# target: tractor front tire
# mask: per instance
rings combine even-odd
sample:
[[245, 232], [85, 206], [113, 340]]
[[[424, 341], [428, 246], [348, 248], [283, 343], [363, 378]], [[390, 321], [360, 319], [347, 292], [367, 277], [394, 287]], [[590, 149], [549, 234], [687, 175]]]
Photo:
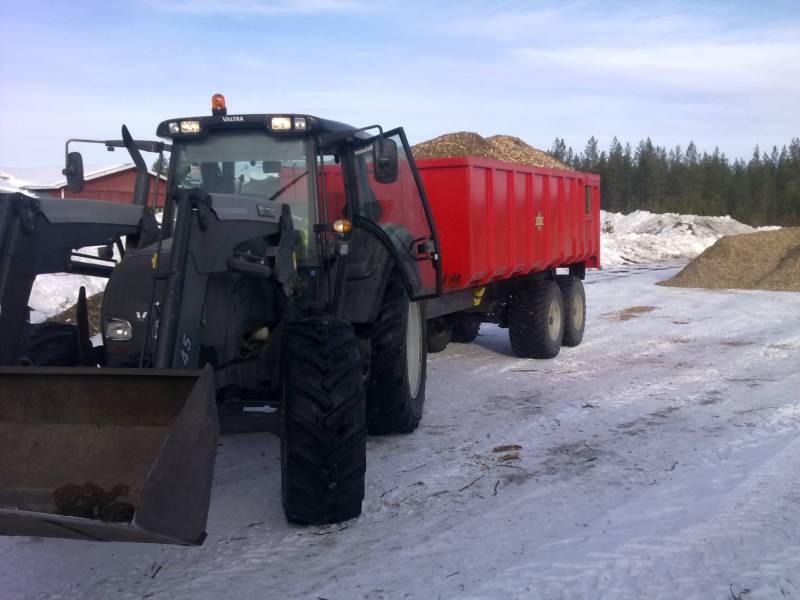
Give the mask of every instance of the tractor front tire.
[[285, 334], [285, 364], [281, 451], [282, 499], [286, 517], [291, 522], [301, 524], [328, 524], [356, 517], [361, 513], [366, 465], [365, 398], [362, 377], [362, 368], [357, 339], [351, 324], [343, 321], [318, 319], [305, 319], [288, 325]]
[[578, 346], [581, 342], [584, 334], [586, 310], [586, 301], [583, 283], [579, 278], [569, 275], [556, 277], [556, 281], [562, 293], [564, 312], [564, 330], [562, 342], [562, 346], [573, 347]]
[[390, 279], [377, 317], [372, 329], [372, 350], [371, 371], [366, 393], [367, 430], [373, 434], [410, 433], [415, 430], [421, 418], [425, 399], [427, 348], [426, 323], [422, 307], [418, 302], [411, 302], [400, 277], [396, 273]]
[[514, 354], [523, 358], [552, 358], [558, 354], [562, 343], [564, 328], [564, 312], [562, 294], [557, 284], [550, 280], [543, 280], [530, 283], [513, 294], [509, 309], [508, 319], [510, 343]]

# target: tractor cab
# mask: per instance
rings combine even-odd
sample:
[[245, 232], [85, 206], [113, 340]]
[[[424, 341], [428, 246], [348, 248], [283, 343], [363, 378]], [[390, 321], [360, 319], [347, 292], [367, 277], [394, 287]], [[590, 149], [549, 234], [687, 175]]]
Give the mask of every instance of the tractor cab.
[[[223, 96], [216, 94], [212, 101], [212, 115], [168, 120], [158, 126], [156, 134], [171, 141], [169, 191], [197, 188], [215, 197], [253, 206], [265, 214], [279, 211], [281, 205], [289, 205], [296, 239], [295, 260], [299, 266], [325, 266], [327, 261], [341, 255], [341, 243], [347, 244], [353, 229], [368, 229], [382, 241], [403, 267], [403, 274], [413, 299], [426, 297], [437, 293], [438, 259], [433, 222], [403, 129], [385, 132], [378, 126], [359, 129], [342, 123], [308, 115], [264, 114], [228, 115]], [[167, 234], [175, 216], [167, 206]], [[378, 135], [369, 135], [372, 129], [378, 129]]]

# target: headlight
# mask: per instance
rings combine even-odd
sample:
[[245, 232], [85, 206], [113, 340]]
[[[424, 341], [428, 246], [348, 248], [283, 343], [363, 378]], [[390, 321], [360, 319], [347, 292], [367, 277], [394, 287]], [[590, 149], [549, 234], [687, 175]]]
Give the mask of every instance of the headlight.
[[178, 122], [172, 122], [168, 123], [169, 133], [173, 134], [177, 134], [180, 133], [180, 126]]
[[307, 122], [305, 117], [295, 117], [294, 119], [294, 123], [295, 129], [305, 130], [307, 127]]
[[276, 130], [290, 130], [292, 127], [292, 122], [291, 118], [287, 116], [281, 117], [271, 117], [271, 129]]
[[199, 133], [200, 129], [200, 122], [195, 120], [189, 120], [185, 121], [180, 121], [180, 127], [181, 133]]
[[126, 341], [132, 339], [132, 327], [129, 321], [122, 319], [108, 319], [105, 324], [105, 337], [114, 341]]

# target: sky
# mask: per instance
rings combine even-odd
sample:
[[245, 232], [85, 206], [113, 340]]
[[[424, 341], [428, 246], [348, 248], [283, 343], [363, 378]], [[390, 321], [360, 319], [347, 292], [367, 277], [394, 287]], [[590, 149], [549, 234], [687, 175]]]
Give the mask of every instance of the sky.
[[[795, 1], [643, 2], [474, 0], [385, 2], [360, 0], [153, 0], [59, 2], [0, 0], [0, 167], [56, 165], [63, 161], [64, 140], [71, 137], [116, 139], [124, 122], [137, 138], [154, 139], [157, 122], [174, 117], [210, 114], [210, 97], [217, 92], [225, 94], [230, 114], [282, 112], [309, 113], [357, 125], [403, 126], [412, 144], [452, 131], [476, 131], [482, 135], [511, 134], [546, 150], [558, 136], [579, 152], [593, 135], [604, 150], [614, 137], [633, 144], [646, 137], [669, 148], [693, 140], [702, 152], [718, 148], [730, 157], [750, 158], [755, 143], [764, 148], [786, 144], [800, 133], [800, 3]], [[87, 166], [123, 162], [125, 155], [107, 156], [103, 150], [87, 155]]]

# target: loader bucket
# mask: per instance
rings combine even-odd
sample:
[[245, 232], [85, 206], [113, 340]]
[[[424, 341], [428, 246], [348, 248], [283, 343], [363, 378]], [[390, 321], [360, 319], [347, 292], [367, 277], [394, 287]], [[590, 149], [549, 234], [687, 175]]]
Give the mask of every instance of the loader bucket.
[[218, 429], [212, 370], [181, 371], [177, 370], [13, 367], [0, 369], [0, 534], [67, 538], [97, 541], [124, 541], [198, 545], [204, 540], [217, 443]]

